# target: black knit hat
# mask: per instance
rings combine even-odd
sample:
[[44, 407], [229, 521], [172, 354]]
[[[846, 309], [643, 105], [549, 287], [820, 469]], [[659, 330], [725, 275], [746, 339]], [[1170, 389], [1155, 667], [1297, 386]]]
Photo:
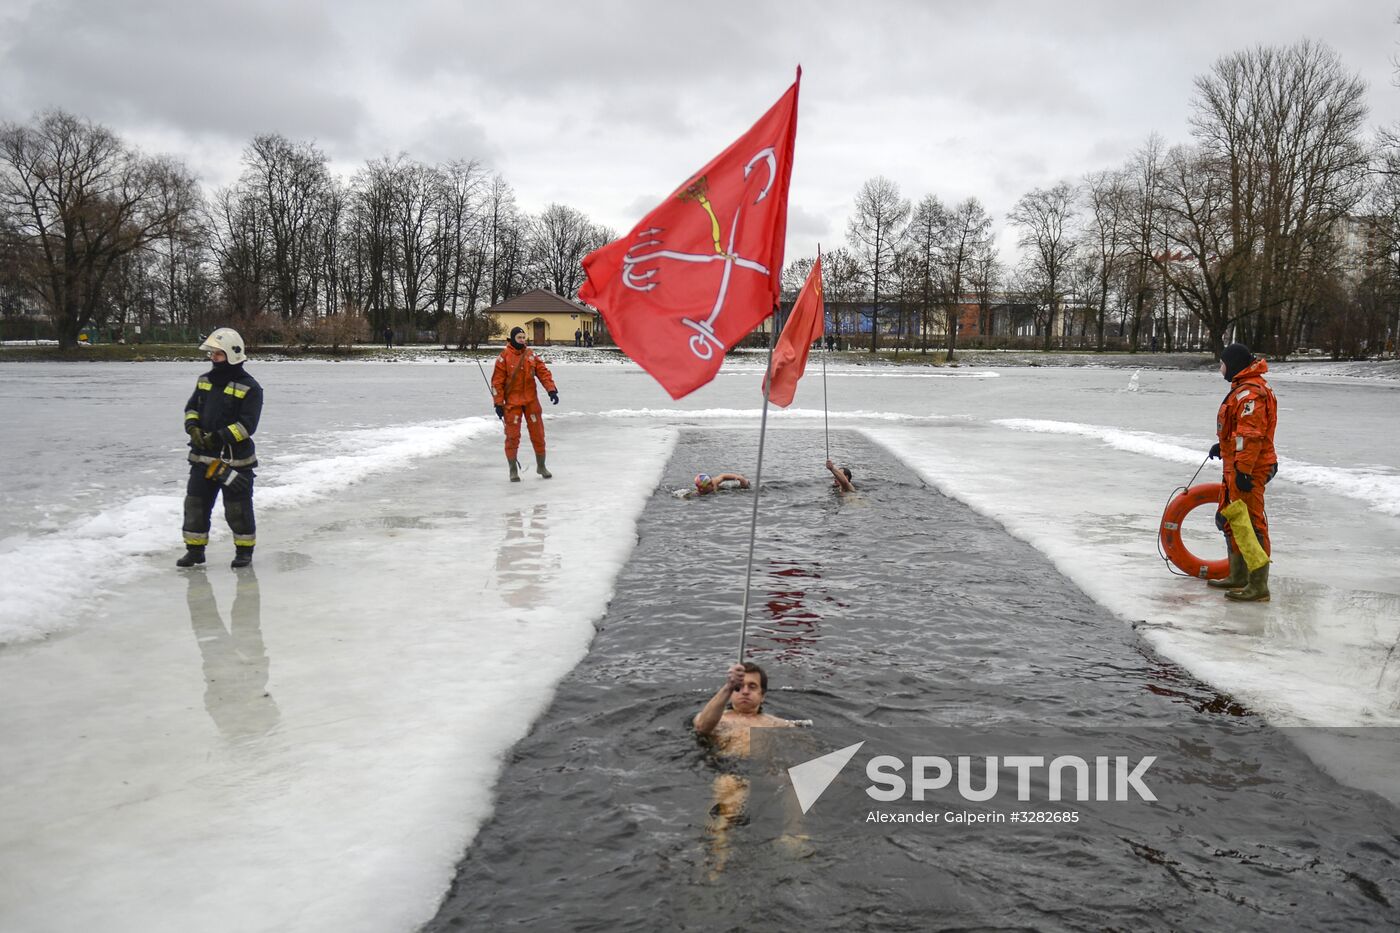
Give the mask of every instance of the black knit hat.
[[1246, 345], [1236, 342], [1227, 346], [1222, 350], [1220, 358], [1226, 367], [1225, 379], [1232, 381], [1243, 370], [1254, 362], [1254, 355]]
[[524, 335], [525, 333], [524, 327], [517, 326], [512, 328], [509, 335], [509, 339], [513, 341], [514, 338], [517, 333]]

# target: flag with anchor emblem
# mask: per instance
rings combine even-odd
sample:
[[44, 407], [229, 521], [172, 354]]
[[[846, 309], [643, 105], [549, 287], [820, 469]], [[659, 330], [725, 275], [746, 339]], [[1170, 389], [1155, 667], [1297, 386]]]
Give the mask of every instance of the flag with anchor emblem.
[[595, 251], [582, 261], [586, 277], [578, 298], [600, 310], [617, 345], [649, 373], [675, 398], [681, 398], [710, 381], [721, 366], [724, 354], [773, 311], [779, 298], [801, 72], [799, 68], [796, 82], [752, 128], [690, 178], [623, 237]]

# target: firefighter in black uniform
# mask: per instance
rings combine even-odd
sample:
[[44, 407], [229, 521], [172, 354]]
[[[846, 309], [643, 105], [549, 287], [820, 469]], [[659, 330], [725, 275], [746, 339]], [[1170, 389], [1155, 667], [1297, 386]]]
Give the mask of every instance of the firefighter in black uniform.
[[231, 328], [218, 328], [199, 347], [208, 353], [213, 368], [198, 378], [196, 387], [185, 406], [185, 430], [189, 437], [191, 468], [184, 505], [183, 532], [187, 553], [177, 561], [178, 568], [204, 564], [215, 498], [222, 492], [225, 517], [233, 533], [236, 554], [231, 566], [235, 568], [250, 566], [256, 541], [252, 495], [257, 460], [252, 436], [258, 426], [263, 400], [262, 386], [243, 370], [246, 357], [242, 337]]

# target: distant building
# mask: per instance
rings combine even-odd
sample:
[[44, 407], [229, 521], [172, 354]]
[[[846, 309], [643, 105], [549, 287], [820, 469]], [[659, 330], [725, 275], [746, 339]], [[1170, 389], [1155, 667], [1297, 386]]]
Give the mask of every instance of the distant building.
[[581, 331], [584, 335], [595, 334], [598, 323], [598, 313], [591, 308], [544, 289], [535, 289], [505, 300], [485, 310], [500, 320], [500, 330], [492, 335], [492, 339], [504, 341], [515, 326], [523, 327], [531, 344], [537, 346], [574, 343], [576, 331]]

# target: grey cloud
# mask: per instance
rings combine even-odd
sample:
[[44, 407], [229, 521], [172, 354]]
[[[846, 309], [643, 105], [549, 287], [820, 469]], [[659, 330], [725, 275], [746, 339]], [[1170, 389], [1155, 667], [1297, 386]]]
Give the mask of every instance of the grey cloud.
[[507, 155], [493, 142], [486, 129], [476, 117], [461, 111], [446, 111], [427, 116], [408, 132], [403, 134], [377, 128], [362, 134], [358, 140], [358, 148], [365, 153], [386, 153], [404, 151], [418, 161], [440, 165], [455, 160], [477, 160], [487, 167], [498, 166]]
[[810, 212], [800, 205], [790, 201], [787, 222], [787, 234], [790, 239], [830, 242], [835, 245], [835, 238], [832, 234], [830, 220], [826, 215]]
[[722, 0], [697, 9], [611, 0], [588, 3], [517, 2], [489, 8], [438, 0], [404, 11], [405, 30], [393, 56], [400, 69], [466, 75], [506, 96], [538, 96], [583, 87], [614, 92], [619, 89], [720, 82], [767, 70], [774, 40], [788, 18], [784, 10]]
[[366, 110], [354, 91], [335, 87], [341, 51], [333, 22], [312, 8], [261, 3], [225, 4], [139, 2], [114, 4], [61, 0], [35, 5], [12, 23], [11, 44], [0, 67], [14, 100], [33, 110], [57, 105], [108, 122], [163, 123], [194, 132], [213, 132], [240, 139], [269, 130], [303, 138], [348, 139]]
[[0, 0], [0, 118], [26, 119], [37, 109], [58, 105], [105, 123], [147, 146], [170, 145], [215, 180], [237, 175], [237, 152], [258, 131], [316, 140], [338, 168], [400, 150], [426, 162], [477, 157], [515, 183], [522, 204], [570, 203], [623, 232], [747, 126], [786, 86], [796, 62], [806, 68], [789, 229], [794, 243], [841, 238], [860, 182], [885, 172], [914, 199], [931, 190], [950, 202], [974, 195], [999, 214], [1029, 189], [1119, 163], [1154, 129], [1170, 143], [1184, 142], [1192, 79], [1222, 55], [1260, 43], [1278, 44], [1309, 36], [1328, 42], [1369, 81], [1377, 123], [1400, 118], [1400, 91], [1390, 86], [1395, 41], [1394, 10], [1373, 0], [1179, 0], [1170, 7], [1097, 0], [1070, 6], [991, 0], [968, 4], [897, 0], [863, 5], [827, 0], [790, 3], [719, 0], [699, 8], [633, 0], [572, 3], [520, 0], [492, 5], [451, 0], [400, 0], [395, 5], [349, 0], [328, 7], [297, 0]]
[[659, 192], [652, 195], [641, 195], [635, 198], [623, 208], [621, 212], [623, 216], [631, 218], [628, 224], [634, 224], [647, 214], [660, 205], [667, 193]]

